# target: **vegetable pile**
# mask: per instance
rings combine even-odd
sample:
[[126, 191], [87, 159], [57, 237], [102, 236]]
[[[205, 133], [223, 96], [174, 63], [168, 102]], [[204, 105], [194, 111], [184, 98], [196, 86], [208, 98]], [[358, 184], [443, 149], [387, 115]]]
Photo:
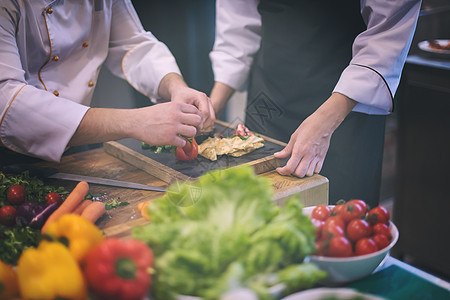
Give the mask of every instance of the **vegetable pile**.
[[[270, 180], [256, 176], [250, 166], [210, 172], [202, 176], [195, 182], [188, 182], [171, 185], [166, 194], [141, 208], [149, 218], [151, 224], [133, 229], [132, 235], [148, 244], [153, 250], [155, 257], [155, 273], [151, 294], [156, 299], [174, 299], [178, 295], [198, 296], [204, 299], [219, 299], [224, 293], [241, 288], [253, 290], [260, 299], [276, 299], [299, 290], [312, 287], [316, 282], [326, 277], [326, 273], [318, 269], [315, 265], [303, 262], [304, 258], [315, 251], [315, 228], [308, 217], [302, 214], [302, 208], [297, 198], [290, 198], [283, 207], [278, 207], [271, 200], [273, 192]], [[275, 293], [275, 287], [281, 287], [281, 292]]]
[[369, 210], [364, 200], [354, 199], [343, 204], [339, 204], [331, 208], [324, 205], [319, 205], [314, 208], [311, 215], [313, 224], [317, 227], [316, 236], [316, 243], [317, 251], [315, 255], [335, 257], [346, 257], [369, 254], [387, 247], [390, 243], [392, 238], [389, 226], [389, 213], [382, 205]]

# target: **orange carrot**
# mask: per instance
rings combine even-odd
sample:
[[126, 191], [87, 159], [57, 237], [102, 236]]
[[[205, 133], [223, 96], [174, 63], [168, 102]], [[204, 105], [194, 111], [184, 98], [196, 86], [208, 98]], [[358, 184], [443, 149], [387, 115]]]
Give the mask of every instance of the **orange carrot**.
[[86, 207], [92, 203], [93, 203], [93, 201], [88, 199], [84, 200], [77, 206], [73, 212], [75, 214], [81, 215], [81, 214]]
[[87, 182], [81, 180], [75, 187], [62, 204], [49, 216], [41, 230], [42, 233], [45, 233], [49, 225], [57, 220], [62, 216], [69, 213], [72, 213], [75, 209], [81, 202], [87, 194], [89, 190], [89, 186]]
[[94, 201], [85, 208], [81, 214], [81, 218], [82, 217], [94, 223], [106, 212], [105, 204], [99, 201]]
[[150, 203], [150, 201], [143, 201], [145, 202], [140, 202], [137, 207], [139, 212], [140, 212], [143, 218], [149, 221], [150, 220], [150, 216], [149, 216], [147, 208]]

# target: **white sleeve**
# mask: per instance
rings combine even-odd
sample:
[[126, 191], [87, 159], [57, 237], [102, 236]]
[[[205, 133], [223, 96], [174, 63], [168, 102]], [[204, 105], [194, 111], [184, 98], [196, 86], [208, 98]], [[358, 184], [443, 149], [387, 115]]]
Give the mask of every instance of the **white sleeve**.
[[367, 29], [357, 36], [353, 44], [353, 57], [349, 65], [343, 72], [334, 90], [345, 95], [358, 102], [353, 110], [370, 114], [388, 114], [393, 108], [393, 97], [398, 87], [402, 71], [414, 33], [421, 4], [421, 0], [397, 0], [388, 2], [381, 0], [361, 0], [361, 14], [367, 25]]
[[173, 56], [165, 44], [157, 40], [155, 36], [149, 32], [145, 31], [130, 0], [115, 0], [112, 9], [111, 28], [111, 32], [108, 56], [106, 63], [107, 67], [116, 75], [124, 79], [137, 90], [148, 97], [155, 98], [159, 98], [158, 93], [159, 84], [163, 77], [169, 73], [176, 73], [182, 75]]
[[59, 161], [71, 138], [89, 107], [71, 101], [62, 97], [57, 97], [50, 92], [36, 88], [26, 81], [16, 41], [16, 29], [20, 14], [16, 6], [9, 2], [0, 9], [0, 140], [2, 145], [16, 152], [53, 161]]
[[261, 26], [261, 17], [257, 10], [258, 0], [216, 0], [216, 27], [215, 42], [212, 50], [210, 56], [215, 81], [224, 83], [235, 89], [240, 90], [246, 83], [255, 53], [259, 50], [261, 38], [260, 34]]

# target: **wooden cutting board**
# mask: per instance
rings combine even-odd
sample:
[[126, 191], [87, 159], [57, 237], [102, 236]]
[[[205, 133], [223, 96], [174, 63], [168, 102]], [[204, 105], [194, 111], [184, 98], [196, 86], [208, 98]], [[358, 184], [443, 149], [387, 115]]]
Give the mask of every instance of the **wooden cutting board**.
[[[143, 148], [140, 141], [133, 139], [126, 139], [105, 143], [104, 148], [105, 152], [130, 164], [158, 178], [167, 183], [171, 183], [177, 180], [194, 180], [206, 172], [220, 168], [227, 168], [245, 165], [252, 166], [257, 174], [259, 174], [273, 170], [281, 165], [281, 161], [273, 156], [274, 153], [283, 149], [287, 145], [284, 143], [259, 134], [265, 140], [264, 147], [258, 149], [241, 157], [233, 157], [225, 155], [218, 157], [217, 161], [211, 161], [199, 155], [194, 161], [180, 161], [176, 159], [172, 153], [165, 152], [159, 153], [155, 153], [151, 150]], [[227, 123], [220, 121], [216, 121], [215, 128], [215, 132], [227, 137], [233, 136], [234, 127]]]

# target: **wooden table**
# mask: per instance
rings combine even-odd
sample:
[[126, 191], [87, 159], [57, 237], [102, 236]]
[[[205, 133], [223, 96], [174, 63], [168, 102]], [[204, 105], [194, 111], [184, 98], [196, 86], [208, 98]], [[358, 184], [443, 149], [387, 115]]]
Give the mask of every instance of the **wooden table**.
[[[139, 183], [158, 186], [166, 186], [166, 183], [147, 173], [104, 152], [103, 147], [82, 152], [62, 157], [61, 163], [41, 162], [37, 165], [58, 168], [60, 172], [106, 178]], [[143, 219], [137, 209], [137, 203], [163, 195], [161, 192], [144, 191], [110, 187], [91, 184], [90, 189], [91, 194], [103, 194], [100, 200], [105, 201], [113, 199], [129, 202], [129, 205], [109, 210], [97, 223], [107, 236], [127, 237], [134, 226], [145, 224], [147, 220]], [[299, 195], [300, 200], [306, 207], [320, 204], [328, 204], [328, 179], [320, 175], [316, 175], [302, 179], [289, 176], [280, 176], [275, 170], [259, 175], [271, 179], [275, 192], [274, 201], [281, 206], [286, 199], [295, 194]], [[46, 184], [57, 186], [63, 186], [68, 190], [72, 190], [76, 182], [47, 179]]]

